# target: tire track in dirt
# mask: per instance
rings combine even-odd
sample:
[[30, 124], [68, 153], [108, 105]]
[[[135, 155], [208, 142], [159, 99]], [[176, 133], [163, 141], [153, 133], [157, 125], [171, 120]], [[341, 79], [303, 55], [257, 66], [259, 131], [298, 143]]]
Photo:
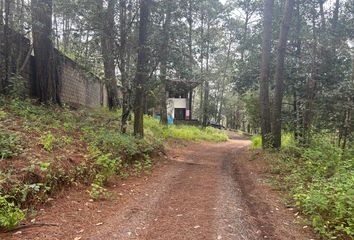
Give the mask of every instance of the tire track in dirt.
[[244, 145], [238, 144], [236, 149], [228, 149], [226, 150], [222, 159], [221, 176], [218, 184], [219, 190], [218, 207], [218, 214], [216, 219], [217, 231], [217, 239], [234, 240], [255, 240], [260, 238], [260, 232], [248, 213], [248, 207], [242, 198], [242, 192], [240, 188], [239, 183], [235, 181], [233, 169], [234, 169], [233, 159], [235, 159], [240, 151], [245, 151]]

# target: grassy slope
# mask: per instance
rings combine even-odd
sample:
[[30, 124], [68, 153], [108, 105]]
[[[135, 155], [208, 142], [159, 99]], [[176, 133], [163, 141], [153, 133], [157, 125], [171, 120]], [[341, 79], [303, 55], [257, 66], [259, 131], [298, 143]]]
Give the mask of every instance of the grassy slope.
[[[283, 149], [279, 152], [266, 152], [265, 157], [272, 167], [272, 176], [277, 187], [289, 194], [289, 201], [297, 207], [308, 216], [309, 222], [320, 235], [326, 239], [354, 239], [354, 148], [348, 149], [344, 152], [339, 148], [330, 143], [330, 139], [323, 135], [314, 138], [309, 147], [302, 147], [296, 144], [290, 135], [286, 135]], [[256, 148], [261, 148], [261, 140], [259, 136], [252, 137], [253, 146]]]
[[[149, 171], [152, 165], [149, 155], [154, 151], [161, 148], [164, 141], [168, 138], [191, 140], [226, 141], [227, 137], [223, 132], [209, 128], [202, 130], [196, 127], [178, 126], [162, 127], [157, 120], [147, 116], [145, 118], [145, 139], [137, 139], [131, 135], [131, 128], [128, 135], [119, 134], [120, 118], [120, 112], [110, 112], [105, 109], [72, 111], [68, 108], [61, 108], [53, 106], [44, 106], [33, 104], [30, 100], [0, 99], [0, 227], [10, 228], [16, 225], [25, 216], [18, 208], [27, 208], [46, 201], [49, 196], [61, 188], [76, 182], [91, 184], [90, 196], [97, 199], [108, 196], [104, 186], [111, 176], [118, 174], [125, 178], [131, 174], [138, 174], [143, 171]], [[134, 170], [130, 171], [133, 165]]]

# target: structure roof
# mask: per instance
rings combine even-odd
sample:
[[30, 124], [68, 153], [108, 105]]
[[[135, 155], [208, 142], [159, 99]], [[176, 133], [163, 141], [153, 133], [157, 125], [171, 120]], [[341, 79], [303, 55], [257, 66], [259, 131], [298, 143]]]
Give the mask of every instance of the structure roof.
[[168, 82], [168, 86], [172, 88], [189, 88], [190, 90], [193, 89], [199, 85], [200, 83], [199, 81], [191, 80], [186, 80], [178, 78], [171, 78], [167, 80]]

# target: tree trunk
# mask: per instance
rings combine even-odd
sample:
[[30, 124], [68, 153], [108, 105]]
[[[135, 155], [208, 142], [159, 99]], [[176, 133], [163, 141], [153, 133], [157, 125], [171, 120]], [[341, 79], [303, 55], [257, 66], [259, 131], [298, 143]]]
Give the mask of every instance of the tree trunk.
[[269, 85], [271, 53], [272, 30], [273, 10], [274, 4], [274, 0], [264, 0], [264, 11], [263, 28], [262, 51], [262, 57], [260, 79], [260, 98], [261, 120], [262, 148], [266, 148], [270, 147], [270, 138], [271, 129], [270, 114], [269, 91]]
[[140, 10], [139, 33], [139, 37], [138, 44], [139, 48], [138, 53], [137, 67], [135, 79], [135, 88], [134, 111], [134, 135], [138, 137], [143, 137], [144, 135], [143, 117], [144, 113], [144, 103], [145, 89], [146, 81], [148, 81], [148, 48], [147, 44], [148, 36], [148, 30], [149, 18], [150, 12], [151, 0], [140, 0]]
[[130, 86], [127, 74], [126, 67], [126, 57], [127, 35], [127, 7], [126, 0], [121, 0], [119, 1], [120, 11], [120, 45], [119, 52], [120, 66], [119, 64], [121, 74], [122, 90], [123, 98], [122, 107], [121, 130], [122, 133], [126, 133], [127, 129], [127, 123], [130, 112], [129, 104], [130, 100], [129, 93]]
[[[193, 42], [192, 38], [193, 28], [193, 17], [192, 13], [193, 5], [192, 6], [193, 1], [191, 0], [189, 0], [188, 17], [189, 32], [188, 33], [188, 41], [189, 59], [189, 80], [193, 80], [193, 67], [194, 63], [193, 52]], [[189, 120], [192, 120], [192, 105], [193, 89], [191, 89], [190, 92], [189, 111], [190, 110], [189, 116]]]
[[4, 24], [4, 18], [3, 20], [4, 12], [4, 4], [3, 0], [0, 0], [0, 26], [3, 26]]
[[248, 30], [249, 20], [250, 18], [248, 10], [247, 9], [246, 13], [243, 32], [243, 36], [242, 38], [243, 42], [242, 44], [243, 46], [241, 48], [241, 62], [245, 61], [244, 60], [244, 57], [246, 48], [245, 48], [244, 44], [246, 44], [247, 40]]
[[5, 24], [3, 30], [3, 34], [4, 42], [3, 44], [4, 62], [0, 62], [0, 64], [4, 64], [4, 68], [2, 70], [2, 75], [0, 87], [0, 93], [7, 94], [8, 92], [8, 88], [10, 79], [11, 71], [11, 55], [12, 43], [10, 40], [10, 29], [12, 14], [11, 12], [13, 7], [12, 8], [13, 3], [9, 0], [5, 0], [4, 7], [4, 20]]
[[19, 74], [20, 69], [23, 64], [25, 51], [24, 47], [21, 43], [21, 39], [25, 32], [24, 31], [24, 0], [17, 0], [17, 7], [16, 9], [17, 21], [16, 21], [18, 26], [17, 29], [19, 30], [17, 30], [20, 34], [17, 35], [17, 40], [18, 42], [16, 48], [17, 46], [17, 50], [16, 69], [16, 74]]
[[207, 127], [209, 114], [209, 61], [210, 41], [210, 19], [208, 15], [207, 22], [207, 32], [206, 37], [207, 37], [206, 56], [206, 67], [205, 72], [206, 70], [206, 75], [204, 79], [204, 87], [203, 106], [203, 118], [202, 125], [204, 128]]
[[200, 98], [199, 115], [199, 119], [202, 123], [203, 122], [204, 104], [204, 86], [205, 82], [204, 63], [204, 21], [205, 15], [204, 10], [202, 5], [201, 12], [201, 22], [200, 45], [200, 74], [201, 78], [200, 91]]
[[[3, 20], [4, 12], [4, 4], [3, 0], [0, 0], [0, 31], [3, 31], [0, 34], [0, 35], [3, 34], [4, 36], [4, 18]], [[0, 94], [4, 93], [3, 92], [3, 88], [4, 70], [4, 64], [3, 59], [0, 59]], [[0, 36], [0, 51], [3, 51], [4, 46], [4, 42], [2, 38]]]
[[333, 14], [332, 24], [333, 38], [333, 50], [335, 54], [336, 52], [337, 48], [338, 50], [340, 40], [340, 36], [339, 30], [340, 32], [339, 25], [339, 16], [340, 0], [336, 0], [335, 2], [335, 6]]
[[108, 0], [108, 5], [106, 10], [103, 5], [104, 1], [102, 0], [100, 4], [101, 11], [102, 17], [101, 42], [101, 48], [103, 60], [105, 81], [107, 88], [108, 101], [108, 105], [109, 109], [113, 109], [117, 107], [119, 102], [118, 101], [117, 84], [115, 72], [114, 51], [115, 47], [114, 37], [115, 33], [114, 26], [115, 25], [114, 20], [115, 0]]
[[41, 102], [46, 103], [52, 102], [53, 103], [60, 103], [59, 92], [59, 84], [58, 79], [57, 64], [55, 60], [54, 49], [51, 39], [52, 35], [52, 0], [31, 0], [32, 25], [33, 43], [35, 59], [36, 76], [35, 81], [36, 96], [38, 97]]
[[167, 111], [167, 100], [166, 96], [167, 76], [167, 62], [169, 54], [169, 48], [170, 32], [171, 18], [172, 4], [172, 0], [167, 0], [166, 18], [165, 21], [163, 28], [162, 44], [161, 55], [160, 60], [161, 58], [161, 73], [160, 71], [161, 76], [160, 77], [161, 81], [160, 102], [160, 120], [161, 124], [166, 125], [168, 124]]
[[282, 23], [279, 38], [277, 58], [276, 68], [275, 75], [275, 93], [273, 111], [273, 124], [272, 128], [273, 138], [273, 148], [279, 149], [281, 146], [281, 125], [282, 121], [281, 119], [282, 103], [284, 87], [284, 65], [286, 52], [287, 40], [291, 22], [293, 9], [294, 9], [295, 0], [287, 0], [285, 5]]
[[[66, 53], [67, 53], [69, 44], [70, 36], [70, 19], [68, 15], [66, 14], [64, 14], [63, 17], [63, 52]], [[107, 25], [107, 22], [106, 23]]]
[[[293, 85], [293, 100], [294, 122], [294, 136], [295, 140], [298, 140], [302, 138], [302, 115], [300, 109], [300, 99], [298, 91], [300, 79], [300, 77], [296, 77], [294, 82]], [[298, 71], [300, 70], [302, 45], [300, 34], [301, 34], [301, 22], [300, 7], [300, 3], [298, 0], [296, 4], [297, 5], [296, 10], [296, 19], [295, 46], [296, 50], [295, 51], [296, 63], [295, 72], [296, 76], [300, 76], [301, 73]]]
[[308, 143], [310, 135], [310, 130], [312, 122], [313, 114], [313, 108], [315, 96], [317, 81], [318, 72], [317, 59], [317, 45], [316, 22], [316, 16], [317, 15], [313, 14], [312, 21], [313, 35], [312, 54], [311, 75], [308, 77], [306, 85], [306, 100], [305, 107], [303, 115], [303, 143]]
[[324, 5], [323, 7], [325, 0], [319, 0], [319, 4], [320, 10], [319, 12], [321, 20], [321, 27], [324, 31], [325, 23], [324, 9]]
[[224, 70], [222, 78], [221, 86], [220, 103], [220, 104], [217, 116], [217, 121], [220, 125], [221, 124], [223, 107], [224, 98], [225, 86], [227, 84], [225, 84], [227, 77], [227, 71], [229, 66], [230, 56], [231, 47], [232, 43], [232, 39], [230, 35], [230, 41], [228, 45], [227, 54], [226, 63], [224, 67]]

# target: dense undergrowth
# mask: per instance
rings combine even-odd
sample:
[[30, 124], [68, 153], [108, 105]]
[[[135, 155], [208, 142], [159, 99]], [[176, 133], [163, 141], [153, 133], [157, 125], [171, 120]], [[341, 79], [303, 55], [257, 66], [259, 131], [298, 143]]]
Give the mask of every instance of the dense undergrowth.
[[89, 110], [72, 110], [66, 107], [46, 106], [34, 104], [31, 100], [8, 99], [0, 98], [0, 228], [10, 229], [19, 224], [30, 211], [25, 210], [44, 202], [58, 190], [75, 182], [79, 182], [91, 185], [88, 192], [92, 199], [110, 198], [110, 194], [105, 186], [113, 176], [119, 176], [125, 178], [131, 175], [139, 175], [143, 172], [150, 172], [153, 164], [150, 157], [152, 152], [161, 149], [166, 139], [171, 138], [175, 139], [221, 141], [227, 140], [227, 135], [217, 130], [209, 128], [203, 130], [196, 127], [178, 126], [162, 127], [157, 120], [149, 116], [145, 116], [145, 139], [134, 138], [131, 133], [132, 129], [128, 128], [128, 134], [120, 134], [120, 111], [110, 112], [105, 109]]
[[[319, 234], [325, 239], [354, 239], [354, 149], [350, 148], [343, 151], [343, 150], [331, 143], [330, 139], [325, 135], [314, 137], [310, 145], [306, 147], [300, 146], [292, 140], [291, 135], [287, 135], [283, 149], [279, 152], [266, 152], [266, 158], [272, 166], [272, 176], [274, 177], [276, 186], [290, 194], [290, 201], [305, 214], [307, 215], [310, 223]], [[260, 146], [260, 137], [256, 136], [252, 139], [255, 148]]]

